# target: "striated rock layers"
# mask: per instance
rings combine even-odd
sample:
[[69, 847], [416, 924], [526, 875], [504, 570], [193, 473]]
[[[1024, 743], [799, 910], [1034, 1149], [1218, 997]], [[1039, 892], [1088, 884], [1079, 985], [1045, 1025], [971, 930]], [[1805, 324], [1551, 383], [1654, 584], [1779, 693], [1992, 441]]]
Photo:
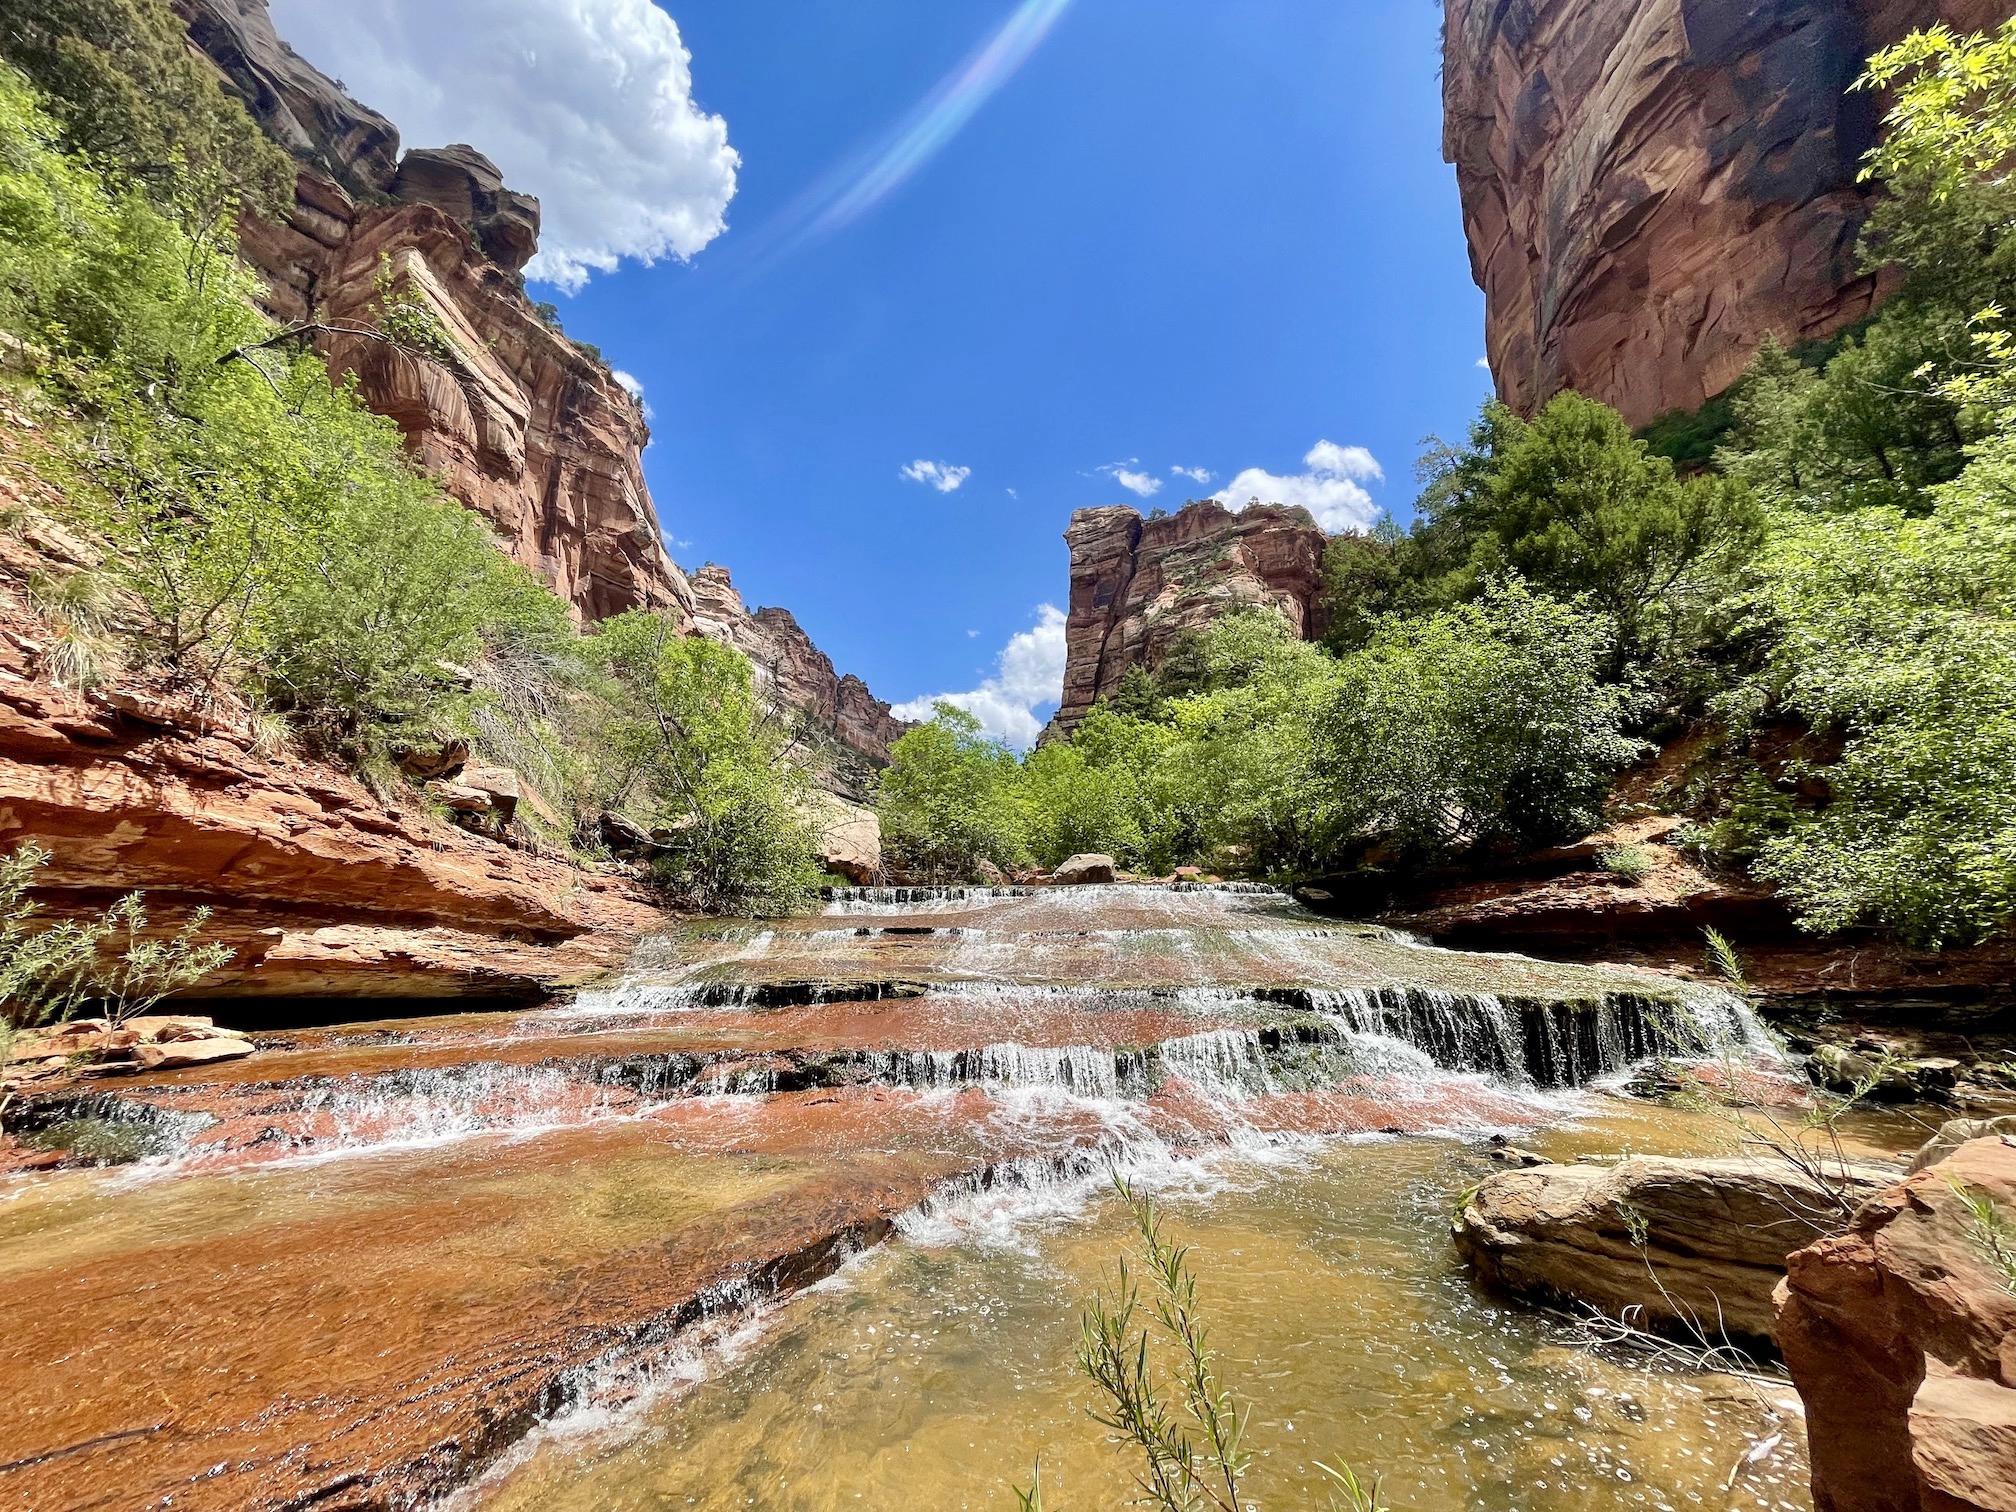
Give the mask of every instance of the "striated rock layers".
[[[1783, 1278], [1787, 1251], [1824, 1234], [1841, 1218], [1840, 1202], [1827, 1188], [1786, 1163], [1743, 1157], [1684, 1160], [1639, 1156], [1610, 1165], [1545, 1165], [1493, 1175], [1468, 1195], [1452, 1226], [1456, 1245], [1481, 1279], [1496, 1289], [1533, 1300], [1585, 1306], [1659, 1330], [1752, 1342], [1771, 1338], [1773, 1287]], [[1830, 1174], [1850, 1194], [1867, 1195], [1879, 1190], [1885, 1177], [1879, 1170], [1851, 1167]]]
[[1271, 605], [1282, 612], [1299, 635], [1311, 639], [1320, 633], [1325, 535], [1304, 509], [1279, 505], [1256, 505], [1236, 513], [1211, 500], [1190, 503], [1175, 514], [1146, 519], [1130, 506], [1107, 506], [1076, 511], [1064, 536], [1070, 550], [1070, 604], [1067, 622], [1067, 659], [1061, 704], [1049, 730], [1067, 734], [1098, 700], [1115, 692], [1130, 668], [1157, 669], [1180, 631], [1205, 627], [1230, 606], [1243, 603]]
[[1847, 1233], [1820, 1241], [1789, 1256], [1787, 1280], [1777, 1289], [1777, 1337], [1807, 1410], [1815, 1505], [1819, 1512], [2001, 1512], [2016, 1510], [2016, 1274], [2016, 1142], [1999, 1137], [1973, 1140], [1864, 1205]]
[[1853, 249], [1870, 194], [1854, 177], [1879, 113], [1872, 97], [1847, 91], [1870, 51], [1934, 21], [1977, 30], [2011, 15], [2010, 0], [1652, 0], [1630, 5], [1586, 0], [1446, 0], [1444, 58], [1445, 156], [1456, 167], [1474, 276], [1487, 297], [1487, 350], [1500, 397], [1524, 412], [1567, 387], [1614, 405], [1635, 426], [1671, 409], [1693, 409], [1728, 387], [1767, 333], [1794, 340], [1825, 335], [1868, 314], [1881, 294], [1878, 281], [1857, 272]]
[[758, 681], [777, 705], [802, 711], [828, 750], [827, 774], [839, 791], [859, 797], [869, 769], [888, 764], [890, 744], [908, 727], [856, 675], [838, 676], [831, 660], [812, 642], [787, 609], [765, 606], [749, 612], [725, 568], [709, 563], [690, 578], [694, 618], [699, 632], [743, 652], [749, 658]]
[[56, 916], [94, 912], [127, 891], [144, 890], [156, 921], [171, 926], [199, 905], [217, 910], [207, 936], [233, 947], [237, 958], [202, 987], [203, 996], [293, 998], [328, 996], [534, 998], [621, 964], [635, 938], [662, 921], [627, 879], [527, 854], [437, 820], [420, 803], [389, 804], [337, 769], [264, 749], [251, 722], [221, 700], [201, 711], [143, 688], [110, 687], [85, 697], [37, 678], [47, 630], [0, 592], [0, 854], [32, 840], [54, 856], [37, 878], [37, 892]]
[[640, 406], [603, 365], [544, 322], [524, 293], [518, 271], [537, 249], [538, 202], [506, 189], [494, 164], [466, 145], [398, 153], [398, 131], [288, 49], [275, 33], [265, 0], [179, 0], [192, 35], [261, 124], [302, 163], [293, 209], [278, 223], [247, 217], [244, 252], [269, 283], [268, 306], [278, 318], [340, 328], [378, 325], [382, 267], [403, 293], [434, 312], [454, 351], [437, 356], [326, 330], [317, 339], [337, 369], [356, 373], [366, 403], [398, 422], [416, 456], [461, 502], [492, 520], [507, 549], [591, 620], [637, 606], [685, 612], [690, 596], [663, 544], [640, 462], [648, 436]]

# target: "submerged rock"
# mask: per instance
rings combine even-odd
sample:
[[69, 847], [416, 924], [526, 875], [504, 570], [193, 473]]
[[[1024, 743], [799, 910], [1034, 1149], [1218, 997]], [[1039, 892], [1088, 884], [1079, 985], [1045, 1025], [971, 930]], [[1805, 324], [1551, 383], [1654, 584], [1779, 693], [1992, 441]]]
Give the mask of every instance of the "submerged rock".
[[1468, 1196], [1453, 1223], [1455, 1244], [1483, 1283], [1523, 1300], [1588, 1307], [1657, 1331], [1714, 1343], [1768, 1344], [1772, 1336], [1772, 1290], [1785, 1273], [1785, 1255], [1843, 1225], [1854, 1203], [1880, 1189], [1891, 1173], [1876, 1168], [1846, 1167], [1838, 1173], [1843, 1199], [1785, 1163], [1749, 1157], [1690, 1159], [1631, 1157], [1612, 1165], [1550, 1165], [1492, 1175]]
[[1790, 1255], [1787, 1279], [1778, 1287], [1776, 1335], [1807, 1409], [1815, 1505], [1824, 1512], [1878, 1512], [1936, 1508], [1943, 1512], [2007, 1512], [2016, 1507], [2016, 1147], [2000, 1137], [1972, 1140], [1864, 1205], [1849, 1230]]

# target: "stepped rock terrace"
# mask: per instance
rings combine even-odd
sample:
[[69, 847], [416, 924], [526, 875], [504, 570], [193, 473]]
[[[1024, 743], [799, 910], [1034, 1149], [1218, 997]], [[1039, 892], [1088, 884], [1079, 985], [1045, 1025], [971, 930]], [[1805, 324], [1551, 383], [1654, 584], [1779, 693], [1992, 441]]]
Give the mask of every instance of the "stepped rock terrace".
[[1049, 891], [873, 890], [835, 894], [819, 916], [690, 927], [645, 943], [628, 973], [564, 1008], [269, 1032], [249, 1060], [142, 1076], [29, 1106], [19, 1129], [57, 1148], [124, 1142], [128, 1165], [14, 1175], [0, 1210], [0, 1303], [15, 1321], [0, 1356], [18, 1447], [0, 1471], [0, 1506], [401, 1507], [468, 1482], [541, 1421], [629, 1400], [715, 1335], [961, 1194], [1086, 1190], [1110, 1164], [1176, 1166], [1365, 1137], [1527, 1128], [1561, 1118], [1582, 1086], [1650, 1054], [1763, 1053], [1754, 1022], [1733, 998], [1651, 975], [1434, 950], [1382, 930], [1321, 920], [1270, 889], [1126, 886]]

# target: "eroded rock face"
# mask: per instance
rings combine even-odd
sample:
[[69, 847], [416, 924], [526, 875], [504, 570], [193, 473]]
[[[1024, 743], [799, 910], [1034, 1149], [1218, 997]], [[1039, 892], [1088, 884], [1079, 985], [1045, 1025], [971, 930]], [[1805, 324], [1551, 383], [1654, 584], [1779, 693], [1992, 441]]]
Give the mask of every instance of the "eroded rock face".
[[[1456, 1245], [1487, 1285], [1531, 1301], [1588, 1305], [1616, 1318], [1635, 1308], [1640, 1325], [1687, 1335], [1698, 1327], [1710, 1340], [1769, 1341], [1773, 1325], [1773, 1288], [1784, 1275], [1786, 1253], [1840, 1223], [1845, 1215], [1831, 1194], [1784, 1163], [1741, 1157], [1686, 1160], [1637, 1156], [1611, 1165], [1547, 1165], [1493, 1175], [1472, 1192], [1453, 1225]], [[1889, 1179], [1881, 1170], [1851, 1167], [1839, 1174], [1851, 1193], [1873, 1194]]]
[[2007, 1512], [2016, 1505], [2016, 1286], [1997, 1266], [1979, 1222], [1962, 1201], [1960, 1189], [1990, 1205], [2005, 1221], [2016, 1219], [2016, 1142], [1997, 1137], [1973, 1140], [1864, 1205], [1849, 1232], [1793, 1253], [1777, 1297], [1777, 1338], [1807, 1409], [1815, 1504], [1820, 1512], [1896, 1512], [1920, 1508], [1942, 1512]]
[[53, 854], [36, 881], [52, 915], [95, 914], [121, 893], [144, 889], [155, 921], [171, 928], [199, 904], [217, 909], [206, 937], [232, 947], [235, 960], [195, 990], [198, 997], [439, 996], [534, 998], [620, 964], [636, 937], [662, 921], [625, 876], [590, 872], [520, 851], [437, 820], [419, 804], [390, 805], [343, 772], [286, 754], [262, 755], [249, 721], [220, 701], [203, 711], [126, 690], [145, 717], [121, 708], [118, 688], [88, 698], [36, 678], [45, 630], [0, 588], [0, 854], [31, 840]]
[[699, 632], [743, 652], [749, 658], [760, 686], [780, 705], [799, 710], [825, 745], [824, 778], [838, 792], [859, 799], [870, 772], [888, 764], [890, 746], [908, 726], [894, 717], [887, 703], [875, 698], [858, 676], [838, 676], [830, 658], [819, 650], [788, 610], [768, 606], [749, 611], [725, 567], [708, 564], [690, 578], [694, 621]]
[[1098, 700], [1115, 692], [1130, 668], [1157, 669], [1180, 631], [1205, 627], [1235, 603], [1265, 604], [1278, 609], [1303, 639], [1320, 635], [1325, 535], [1304, 509], [1263, 503], [1236, 513], [1208, 499], [1161, 518], [1146, 519], [1129, 506], [1109, 506], [1076, 511], [1064, 536], [1072, 559], [1063, 698], [1049, 731], [1067, 734]]
[[685, 580], [665, 549], [640, 461], [648, 435], [640, 404], [603, 365], [544, 322], [513, 275], [537, 250], [538, 201], [508, 189], [494, 164], [466, 144], [400, 153], [397, 129], [291, 51], [275, 32], [265, 0], [179, 0], [192, 37], [270, 133], [302, 162], [294, 207], [280, 224], [248, 217], [242, 235], [245, 255], [269, 283], [268, 307], [281, 320], [375, 327], [380, 268], [390, 267], [401, 289], [434, 311], [456, 354], [443, 362], [367, 339], [326, 335], [318, 342], [337, 370], [355, 372], [366, 404], [398, 422], [413, 452], [459, 501], [494, 522], [508, 550], [590, 620], [638, 607], [687, 613]]
[[1487, 297], [1487, 348], [1500, 397], [1525, 412], [1567, 387], [1613, 405], [1635, 426], [1671, 409], [1694, 409], [1734, 381], [1767, 333], [1791, 341], [1828, 334], [1868, 314], [1884, 289], [1857, 270], [1853, 249], [1870, 193], [1854, 179], [1879, 114], [1873, 97], [1847, 91], [1871, 51], [1934, 21], [1973, 31], [2009, 16], [2009, 0], [1650, 0], [1628, 5], [1586, 0], [1445, 0], [1445, 156], [1457, 169], [1474, 276]]

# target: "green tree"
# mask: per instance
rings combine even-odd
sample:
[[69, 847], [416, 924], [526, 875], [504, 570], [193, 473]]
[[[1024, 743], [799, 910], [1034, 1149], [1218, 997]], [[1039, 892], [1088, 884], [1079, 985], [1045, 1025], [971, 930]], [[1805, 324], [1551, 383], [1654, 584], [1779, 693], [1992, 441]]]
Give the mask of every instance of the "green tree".
[[259, 209], [277, 209], [291, 202], [295, 173], [291, 162], [219, 83], [214, 71], [191, 53], [185, 28], [166, 0], [10, 0], [0, 31], [0, 58], [22, 71], [44, 95], [61, 128], [61, 148], [141, 184], [158, 203], [171, 207], [194, 227], [206, 227], [222, 213], [232, 195], [245, 195]]
[[804, 801], [809, 779], [792, 757], [790, 735], [759, 698], [749, 662], [740, 652], [700, 637], [682, 635], [669, 616], [636, 609], [602, 623], [592, 644], [617, 688], [595, 719], [591, 737], [602, 756], [601, 794], [607, 807], [641, 816], [663, 848], [655, 867], [660, 880], [680, 896], [709, 911], [785, 913], [807, 907], [821, 874]]
[[904, 874], [933, 882], [961, 882], [975, 879], [982, 861], [1004, 867], [1026, 863], [1030, 855], [1020, 798], [1021, 772], [1013, 753], [987, 737], [975, 716], [946, 702], [939, 702], [931, 719], [906, 731], [891, 748], [891, 765], [877, 776], [874, 803], [881, 822], [885, 857]]

